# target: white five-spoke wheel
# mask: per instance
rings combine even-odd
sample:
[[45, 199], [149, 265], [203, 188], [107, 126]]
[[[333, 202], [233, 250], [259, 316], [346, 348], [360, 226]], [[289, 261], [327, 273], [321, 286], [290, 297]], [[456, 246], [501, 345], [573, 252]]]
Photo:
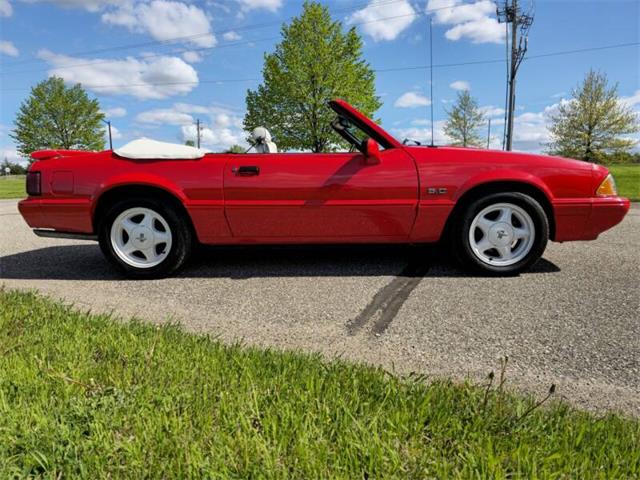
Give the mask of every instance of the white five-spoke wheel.
[[172, 233], [167, 221], [158, 213], [148, 208], [137, 207], [125, 210], [115, 219], [111, 227], [110, 238], [112, 246], [115, 252], [124, 262], [133, 267], [140, 268], [150, 268], [158, 265], [166, 259], [171, 249], [172, 243]]
[[490, 265], [501, 266], [506, 266], [514, 264], [525, 258], [532, 248], [535, 236], [535, 225], [532, 218], [523, 208], [511, 203], [496, 203], [485, 208], [478, 213], [473, 220], [469, 232], [469, 241], [472, 251], [481, 261]]
[[465, 265], [485, 273], [495, 275], [510, 275], [518, 273], [535, 263], [545, 250], [549, 235], [549, 225], [547, 215], [538, 200], [522, 192], [503, 192], [490, 194], [468, 201], [455, 219], [452, 247], [457, 258]]
[[99, 241], [102, 251], [111, 262], [128, 276], [134, 278], [158, 278], [174, 272], [185, 263], [190, 254], [193, 242], [192, 230], [186, 213], [169, 197], [133, 197], [119, 201], [110, 206], [100, 220]]

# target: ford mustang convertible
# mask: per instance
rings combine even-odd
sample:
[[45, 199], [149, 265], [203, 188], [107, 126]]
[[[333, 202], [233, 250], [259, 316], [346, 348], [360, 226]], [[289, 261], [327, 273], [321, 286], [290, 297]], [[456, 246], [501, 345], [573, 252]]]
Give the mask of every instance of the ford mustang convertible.
[[446, 242], [464, 265], [488, 274], [511, 275], [526, 269], [540, 258], [548, 241], [592, 240], [621, 221], [630, 207], [629, 200], [618, 196], [612, 175], [602, 166], [564, 158], [466, 148], [405, 145], [341, 99], [329, 103], [337, 116], [330, 126], [352, 146], [350, 153], [279, 153], [265, 129], [258, 128], [256, 151], [243, 154], [210, 154], [195, 148], [137, 139], [119, 150], [98, 152], [52, 150], [35, 152], [27, 176], [27, 198], [19, 203], [19, 211], [38, 236], [97, 240], [105, 256], [126, 274], [139, 279], [168, 275], [184, 264], [196, 243], [219, 245], [256, 244], [418, 243]]

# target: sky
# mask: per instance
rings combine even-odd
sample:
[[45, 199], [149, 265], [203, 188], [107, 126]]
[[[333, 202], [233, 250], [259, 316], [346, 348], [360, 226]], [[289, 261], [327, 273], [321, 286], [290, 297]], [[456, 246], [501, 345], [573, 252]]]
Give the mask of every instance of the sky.
[[[9, 136], [19, 105], [29, 96], [30, 88], [50, 75], [60, 76], [69, 84], [80, 82], [98, 101], [113, 126], [114, 148], [139, 137], [181, 143], [196, 136], [195, 120], [203, 122], [203, 147], [218, 152], [234, 144], [246, 145], [242, 128], [247, 89], [254, 89], [261, 82], [264, 53], [272, 52], [280, 37], [281, 25], [301, 13], [302, 1], [281, 0], [0, 0], [0, 159], [18, 160], [15, 145]], [[491, 122], [491, 147], [501, 148], [504, 119], [505, 81], [505, 26], [496, 20], [496, 3], [489, 0], [327, 0], [322, 2], [346, 28], [354, 25], [364, 40], [363, 57], [376, 72], [376, 90], [383, 103], [376, 116], [394, 136], [427, 142], [430, 138], [429, 20], [433, 26], [433, 99], [435, 143], [447, 144], [442, 128], [447, 112], [459, 91], [469, 90]], [[548, 139], [547, 120], [591, 68], [605, 72], [612, 83], [617, 83], [621, 101], [640, 113], [640, 0], [521, 0], [522, 8], [535, 14], [528, 41], [528, 53], [518, 72], [514, 149], [532, 152], [542, 151]]]

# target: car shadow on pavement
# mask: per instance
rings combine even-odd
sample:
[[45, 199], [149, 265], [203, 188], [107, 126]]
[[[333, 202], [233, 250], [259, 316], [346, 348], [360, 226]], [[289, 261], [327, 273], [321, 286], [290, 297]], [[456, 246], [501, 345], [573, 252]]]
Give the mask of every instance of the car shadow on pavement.
[[[436, 245], [423, 246], [389, 245], [289, 246], [245, 246], [221, 247], [200, 246], [194, 253], [190, 262], [175, 276], [185, 278], [223, 278], [240, 279], [278, 277], [378, 276], [461, 277], [471, 277], [478, 276], [460, 268], [443, 247]], [[97, 244], [53, 246], [0, 257], [0, 279], [105, 280], [121, 280], [126, 279], [105, 260]], [[560, 268], [553, 263], [543, 258], [522, 275], [559, 272]], [[407, 268], [413, 265], [421, 268]]]

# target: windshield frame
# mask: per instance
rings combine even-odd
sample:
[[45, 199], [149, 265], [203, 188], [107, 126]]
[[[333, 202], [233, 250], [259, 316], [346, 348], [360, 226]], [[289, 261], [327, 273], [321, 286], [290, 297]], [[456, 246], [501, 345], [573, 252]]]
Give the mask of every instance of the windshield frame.
[[365, 116], [360, 112], [343, 100], [337, 99], [329, 102], [329, 106], [337, 113], [338, 119], [334, 120], [331, 125], [342, 137], [362, 152], [363, 146], [354, 142], [354, 138], [346, 138], [340, 131], [335, 129], [334, 122], [341, 117], [347, 120], [358, 129], [365, 133], [366, 136], [376, 141], [383, 149], [398, 148], [402, 147], [401, 143], [370, 119]]

